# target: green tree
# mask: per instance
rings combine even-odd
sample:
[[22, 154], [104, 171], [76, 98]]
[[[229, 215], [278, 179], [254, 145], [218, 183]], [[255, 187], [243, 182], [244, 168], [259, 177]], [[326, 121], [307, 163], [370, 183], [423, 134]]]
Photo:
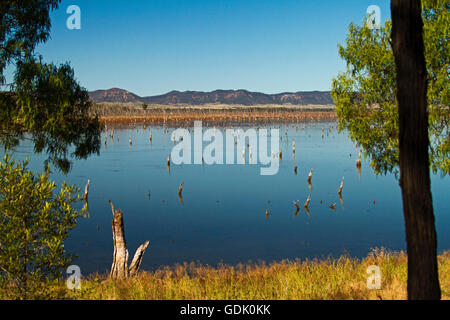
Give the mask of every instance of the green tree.
[[429, 118], [427, 108], [428, 93], [427, 76], [423, 35], [423, 23], [421, 15], [421, 0], [406, 1], [402, 0], [391, 0], [392, 27], [392, 48], [395, 55], [397, 96], [399, 117], [399, 153], [400, 183], [402, 194], [405, 224], [408, 260], [408, 275], [407, 290], [409, 299], [441, 299], [441, 294], [438, 274], [437, 251], [437, 240], [431, 190], [428, 148], [429, 150]]
[[370, 30], [365, 23], [362, 27], [351, 23], [345, 47], [339, 45], [339, 54], [347, 63], [347, 70], [333, 79], [332, 95], [337, 107], [340, 130], [348, 129], [351, 138], [359, 144], [372, 159], [371, 164], [377, 174], [400, 170], [400, 184], [402, 192], [408, 259], [408, 299], [439, 299], [441, 295], [439, 285], [436, 254], [437, 246], [435, 224], [430, 186], [430, 167], [444, 175], [450, 172], [449, 98], [450, 86], [450, 49], [448, 40], [450, 25], [450, 5], [445, 0], [391, 0], [392, 24], [389, 20], [378, 30]]
[[[60, 193], [54, 193], [55, 183], [49, 180], [49, 161], [66, 173], [70, 170], [69, 149], [75, 158], [83, 158], [100, 150], [100, 126], [97, 117], [90, 117], [89, 112], [91, 103], [86, 90], [79, 85], [75, 78], [73, 70], [67, 62], [59, 66], [44, 63], [42, 58], [35, 53], [36, 46], [48, 40], [51, 24], [49, 13], [58, 7], [60, 0], [1, 0], [0, 6], [0, 143], [8, 150], [17, 146], [22, 140], [27, 139], [33, 141], [35, 153], [46, 152], [48, 156], [45, 173], [38, 176], [26, 169], [26, 162], [16, 164], [8, 155], [0, 167], [0, 283], [9, 297], [30, 298], [44, 298], [50, 295], [48, 282], [59, 278], [61, 273], [73, 258], [65, 252], [63, 242], [67, 237], [69, 231], [75, 227], [77, 219], [84, 213], [84, 209], [74, 210], [74, 203], [79, 200], [78, 189], [63, 184]], [[7, 66], [14, 69], [14, 77], [12, 83], [7, 83], [5, 72]]]
[[143, 102], [142, 107], [144, 111], [147, 110], [148, 106], [145, 102], [144, 104]]
[[[49, 160], [58, 168], [67, 173], [71, 167], [68, 158], [69, 148], [73, 145], [75, 150], [70, 154], [77, 158], [85, 158], [90, 154], [100, 152], [100, 125], [97, 118], [89, 116], [89, 111], [91, 104], [87, 91], [79, 85], [75, 79], [74, 72], [68, 63], [59, 66], [43, 63], [42, 58], [36, 55], [35, 49], [38, 44], [44, 42], [48, 39], [51, 25], [49, 11], [58, 8], [60, 0], [35, 0], [23, 1], [3, 0], [0, 4], [0, 18], [2, 22], [0, 29], [0, 142], [8, 151], [17, 146], [22, 139], [29, 139], [33, 142], [36, 153], [47, 152]], [[13, 83], [6, 83], [4, 72], [7, 65], [15, 69]]]
[[[392, 21], [387, 21], [379, 29], [370, 30], [364, 21], [362, 26], [350, 24], [345, 46], [339, 45], [339, 55], [347, 62], [347, 70], [336, 77], [332, 83], [332, 94], [336, 107], [340, 130], [348, 129], [351, 138], [360, 145], [372, 160], [371, 165], [377, 173], [398, 172], [399, 156], [399, 123], [396, 78], [396, 66], [391, 44]], [[428, 87], [428, 106], [430, 143], [429, 154], [431, 167], [435, 172], [439, 171], [444, 175], [450, 172], [450, 134], [449, 130], [450, 112], [449, 108], [450, 96], [450, 44], [449, 40], [450, 22], [450, 6], [446, 0], [424, 0], [422, 4], [422, 17], [424, 24], [424, 40]]]
[[76, 210], [72, 206], [77, 202], [82, 200], [78, 194], [79, 190], [72, 186], [62, 185], [60, 192], [55, 192], [56, 184], [49, 179], [49, 171], [48, 167], [44, 173], [37, 176], [27, 169], [27, 161], [16, 163], [6, 154], [3, 163], [0, 163], [0, 284], [3, 294], [3, 298], [14, 299], [42, 299], [52, 297], [52, 286], [48, 284], [62, 277], [62, 273], [72, 261], [73, 257], [65, 252], [63, 241], [67, 238], [69, 231], [75, 227], [77, 219], [84, 215], [86, 209]]

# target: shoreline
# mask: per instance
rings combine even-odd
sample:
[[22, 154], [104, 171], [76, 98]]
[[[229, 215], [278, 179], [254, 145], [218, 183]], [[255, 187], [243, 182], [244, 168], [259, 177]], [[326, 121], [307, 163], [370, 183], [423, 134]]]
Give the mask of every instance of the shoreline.
[[[236, 266], [222, 265], [216, 267], [193, 263], [186, 263], [173, 266], [162, 266], [156, 271], [140, 271], [137, 277], [114, 281], [104, 274], [93, 274], [82, 280], [85, 294], [73, 294], [71, 299], [93, 300], [241, 300], [381, 300], [406, 300], [407, 258], [405, 251], [394, 252], [381, 248], [375, 249], [364, 258], [358, 259], [343, 255], [337, 258], [307, 260], [284, 260], [280, 262], [252, 264], [240, 264]], [[450, 250], [438, 254], [440, 283], [442, 292], [442, 299], [446, 300], [450, 299]], [[374, 290], [367, 288], [368, 268], [375, 266], [380, 267], [381, 275], [380, 289]]]
[[200, 120], [213, 123], [245, 123], [284, 122], [289, 123], [315, 121], [337, 120], [337, 115], [335, 110], [331, 108], [321, 108], [317, 109], [303, 108], [279, 107], [275, 108], [263, 107], [239, 108], [199, 108], [187, 107], [185, 108], [153, 108], [145, 110], [138, 109], [128, 110], [123, 110], [123, 114], [119, 110], [111, 111], [96, 112], [100, 122], [106, 124], [140, 123], [145, 124], [162, 124], [175, 123], [180, 124]]

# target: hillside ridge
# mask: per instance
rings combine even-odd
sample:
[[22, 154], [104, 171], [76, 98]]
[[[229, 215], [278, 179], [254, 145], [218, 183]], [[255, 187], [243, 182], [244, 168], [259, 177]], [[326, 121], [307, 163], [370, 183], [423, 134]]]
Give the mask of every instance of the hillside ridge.
[[191, 91], [186, 91], [182, 92], [174, 90], [162, 95], [142, 97], [123, 89], [115, 88], [105, 90], [97, 90], [88, 93], [93, 102], [100, 103], [110, 102], [115, 103], [140, 103], [166, 105], [201, 105], [208, 104], [243, 105], [247, 106], [276, 104], [281, 105], [285, 104], [300, 105], [334, 105], [333, 100], [329, 91], [315, 91], [293, 92], [287, 92], [275, 94], [268, 94], [257, 92], [251, 92], [243, 89], [237, 90], [216, 90], [211, 92]]

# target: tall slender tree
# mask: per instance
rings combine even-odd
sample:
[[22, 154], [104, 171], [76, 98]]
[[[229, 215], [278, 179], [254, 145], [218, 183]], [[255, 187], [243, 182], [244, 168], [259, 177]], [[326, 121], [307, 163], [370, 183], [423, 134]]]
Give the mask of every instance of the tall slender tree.
[[400, 183], [402, 195], [406, 234], [408, 261], [408, 281], [407, 286], [409, 299], [440, 299], [441, 295], [438, 276], [437, 253], [437, 243], [431, 191], [430, 186], [430, 168], [428, 152], [429, 148], [427, 98], [427, 72], [424, 52], [423, 25], [420, 0], [391, 0], [392, 26], [392, 47], [395, 59], [396, 69], [397, 95], [399, 119], [399, 153]]

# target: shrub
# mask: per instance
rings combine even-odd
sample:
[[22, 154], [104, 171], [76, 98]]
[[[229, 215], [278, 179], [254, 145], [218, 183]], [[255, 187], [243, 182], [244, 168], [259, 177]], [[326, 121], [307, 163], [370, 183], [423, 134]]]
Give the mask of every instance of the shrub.
[[73, 204], [81, 200], [78, 189], [73, 186], [67, 186], [64, 182], [59, 193], [55, 193], [56, 184], [49, 179], [50, 172], [48, 166], [43, 174], [36, 175], [27, 169], [28, 160], [17, 163], [7, 154], [0, 166], [0, 286], [7, 295], [6, 299], [44, 299], [51, 298], [55, 293], [48, 284], [61, 278], [63, 270], [70, 264], [74, 257], [66, 253], [63, 242], [68, 236], [69, 231], [76, 226], [77, 219], [83, 216], [86, 208], [79, 210], [74, 209]]

